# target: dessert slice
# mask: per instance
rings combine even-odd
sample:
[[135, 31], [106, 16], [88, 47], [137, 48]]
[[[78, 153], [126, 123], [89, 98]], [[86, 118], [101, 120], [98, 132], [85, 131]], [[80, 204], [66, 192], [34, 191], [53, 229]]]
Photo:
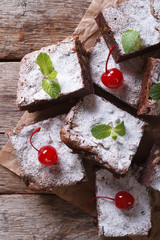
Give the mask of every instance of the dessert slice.
[[[38, 51], [33, 52], [26, 55], [22, 60], [20, 66], [20, 70], [18, 84], [17, 99], [17, 103], [20, 110], [29, 110], [30, 112], [38, 110], [56, 104], [60, 102], [79, 98], [93, 92], [92, 80], [90, 76], [89, 67], [88, 56], [80, 41], [76, 38], [70, 37], [61, 42], [56, 45], [45, 47]], [[58, 89], [60, 92], [58, 98], [54, 99], [42, 88], [42, 81], [46, 72], [43, 74], [41, 73], [41, 69], [37, 63], [37, 58], [40, 53], [48, 53], [50, 60], [46, 59], [45, 65], [49, 68], [49, 72], [53, 70], [57, 71], [57, 76], [55, 75], [50, 77], [56, 78], [56, 82], [60, 85]], [[57, 89], [52, 89], [52, 93], [56, 93]], [[53, 67], [49, 65], [47, 61], [51, 62]], [[41, 59], [41, 64], [44, 64], [43, 60], [45, 59]], [[51, 86], [45, 86], [47, 89]]]
[[122, 85], [116, 89], [112, 89], [107, 87], [102, 83], [101, 78], [102, 75], [105, 71], [106, 61], [108, 53], [109, 55], [109, 50], [103, 38], [104, 37], [99, 36], [101, 37], [97, 39], [97, 41], [95, 45], [92, 49], [90, 53], [90, 64], [91, 76], [94, 83], [105, 91], [110, 93], [131, 106], [137, 109], [140, 97], [141, 86], [143, 70], [144, 70], [144, 66], [146, 61], [145, 56], [143, 55], [139, 57], [133, 58], [118, 64], [116, 64], [112, 56], [111, 55], [108, 64], [108, 69], [115, 68], [119, 69], [122, 72], [124, 81]]
[[66, 117], [67, 125], [62, 128], [61, 133], [61, 139], [71, 148], [80, 153], [89, 159], [93, 160], [99, 165], [107, 168], [114, 173], [120, 175], [124, 175], [128, 170], [128, 169], [140, 143], [144, 130], [144, 122], [132, 116], [126, 112], [121, 110], [109, 102], [102, 98], [95, 95], [90, 95], [81, 100], [75, 107], [74, 106]]
[[150, 187], [156, 190], [160, 191], [160, 140], [158, 140], [153, 146], [148, 159], [145, 166], [143, 171], [141, 175], [140, 182], [142, 184], [148, 187]]
[[114, 61], [119, 62], [125, 60], [129, 58], [137, 56], [147, 51], [154, 49], [160, 48], [160, 11], [157, 11], [160, 7], [159, 1], [141, 0], [142, 1], [136, 0], [131, 0], [129, 1], [114, 7], [105, 9], [100, 12], [97, 17], [96, 21], [105, 40], [110, 49], [111, 44], [115, 46], [115, 50], [113, 53]]
[[150, 58], [149, 58], [145, 68], [145, 73], [144, 71], [142, 86], [140, 100], [138, 111], [139, 116], [141, 114], [142, 114], [158, 116], [160, 115], [160, 101], [159, 103], [160, 97], [160, 59]]
[[[131, 194], [134, 198], [134, 203], [132, 208], [128, 209], [121, 209], [116, 206], [114, 201], [103, 198], [97, 198], [97, 204], [98, 226], [99, 236], [113, 237], [134, 236], [140, 236], [147, 235], [149, 230], [151, 227], [151, 209], [149, 196], [146, 187], [140, 185], [137, 181], [133, 174], [132, 174], [130, 170], [124, 178], [117, 179], [110, 173], [106, 169], [101, 169], [96, 172], [96, 197], [101, 196], [111, 197], [115, 199], [116, 194], [120, 192], [126, 192]], [[121, 200], [119, 198], [119, 205], [122, 205]], [[123, 205], [126, 204], [123, 197]]]
[[[19, 169], [20, 175], [24, 180], [26, 184], [30, 189], [45, 190], [52, 190], [52, 188], [76, 184], [78, 182], [83, 180], [85, 176], [85, 172], [82, 163], [81, 159], [78, 154], [73, 154], [69, 148], [61, 141], [60, 136], [60, 128], [64, 125], [65, 121], [65, 115], [61, 115], [54, 118], [50, 119], [27, 126], [21, 128], [17, 128], [8, 134], [9, 136], [15, 151], [19, 165]], [[43, 162], [46, 161], [46, 164], [50, 164], [46, 156], [39, 156], [41, 152], [37, 152], [36, 149], [38, 150], [42, 148], [41, 147], [50, 145], [55, 148], [58, 156], [58, 163], [51, 165], [45, 165], [41, 163], [39, 161]], [[38, 132], [33, 136], [32, 143], [36, 148], [35, 150], [30, 143], [30, 138], [33, 133], [37, 128], [41, 128], [39, 132]], [[45, 154], [46, 149], [42, 152]]]

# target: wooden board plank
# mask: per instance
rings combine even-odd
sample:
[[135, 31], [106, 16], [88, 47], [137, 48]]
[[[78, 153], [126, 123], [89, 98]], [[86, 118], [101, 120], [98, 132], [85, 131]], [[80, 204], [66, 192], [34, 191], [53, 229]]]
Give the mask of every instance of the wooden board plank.
[[22, 115], [22, 112], [18, 111], [15, 100], [16, 100], [17, 83], [19, 68], [19, 63], [15, 62], [8, 62], [4, 63], [0, 62], [0, 73], [1, 71], [0, 78], [0, 133], [4, 133], [6, 131], [10, 128], [15, 127], [18, 121]]
[[54, 0], [52, 1], [48, 0], [34, 1], [30, 0], [8, 1], [4, 0], [0, 0], [0, 14], [1, 18], [0, 25], [0, 36], [1, 34], [0, 43], [0, 59], [20, 59], [27, 53], [40, 48], [57, 42], [72, 34], [90, 4], [93, 0], [88, 0], [84, 1], [80, 0]]
[[1, 166], [0, 167], [0, 194], [9, 193], [33, 193], [30, 191], [28, 191], [28, 189], [24, 183], [22, 179], [12, 172], [5, 168]]
[[4, 147], [8, 140], [7, 136], [3, 133], [0, 133], [0, 150]]
[[90, 239], [94, 240], [101, 239], [103, 238], [98, 238], [96, 228], [93, 223], [94, 219], [69, 203], [65, 201], [60, 199], [54, 195], [0, 195], [0, 239], [7, 240], [53, 240], [51, 239], [57, 240], [64, 239], [75, 240]]

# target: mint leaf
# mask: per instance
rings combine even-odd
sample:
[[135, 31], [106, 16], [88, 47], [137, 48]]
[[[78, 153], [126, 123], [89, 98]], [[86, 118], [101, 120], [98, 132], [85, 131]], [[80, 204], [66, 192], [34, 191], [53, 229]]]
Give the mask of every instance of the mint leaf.
[[59, 83], [56, 81], [48, 79], [43, 79], [42, 82], [42, 87], [45, 92], [51, 97], [54, 99], [58, 98], [59, 94], [61, 90]]
[[142, 46], [142, 42], [140, 38], [140, 31], [128, 30], [126, 30], [122, 35], [121, 39], [122, 41], [122, 45], [125, 52], [126, 53], [128, 53], [139, 50]]
[[155, 84], [151, 87], [149, 92], [149, 96], [154, 100], [160, 101], [160, 83], [156, 83], [158, 84]]
[[52, 73], [53, 69], [53, 65], [51, 60], [48, 54], [46, 53], [41, 52], [37, 57], [36, 62], [38, 64], [43, 75], [46, 77], [51, 73]]
[[54, 80], [56, 77], [58, 73], [58, 72], [54, 70], [53, 72], [48, 75], [48, 76], [50, 80]]
[[126, 134], [124, 123], [124, 121], [123, 121], [115, 127], [114, 130], [118, 135], [123, 136]]
[[92, 128], [91, 131], [92, 135], [97, 139], [103, 139], [109, 137], [111, 134], [112, 127], [108, 125], [102, 124], [101, 125], [97, 125]]
[[113, 140], [116, 140], [117, 138], [117, 133], [113, 130], [111, 134]]

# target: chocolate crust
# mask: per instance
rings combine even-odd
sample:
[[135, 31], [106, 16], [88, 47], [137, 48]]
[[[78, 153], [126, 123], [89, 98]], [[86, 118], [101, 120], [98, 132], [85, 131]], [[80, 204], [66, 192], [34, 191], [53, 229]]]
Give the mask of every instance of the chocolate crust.
[[24, 111], [24, 110], [28, 110], [30, 112], [34, 112], [40, 110], [45, 109], [58, 104], [63, 102], [68, 101], [73, 102], [74, 100], [75, 104], [79, 99], [80, 98], [89, 94], [92, 93], [89, 89], [84, 88], [77, 91], [70, 93], [66, 95], [62, 95], [60, 96], [56, 99], [43, 100], [37, 101], [36, 100], [32, 103], [27, 105], [28, 104], [21, 105], [20, 103], [18, 106], [19, 110]]
[[152, 71], [156, 65], [158, 63], [159, 59], [153, 58], [149, 58], [145, 67], [144, 73], [142, 81], [142, 86], [141, 90], [140, 99], [139, 105], [137, 113], [139, 115], [145, 114], [152, 115], [157, 115], [156, 112], [156, 101], [149, 102], [150, 98], [149, 95], [149, 91], [151, 87], [152, 87], [154, 83], [152, 81]]
[[121, 61], [120, 50], [118, 46], [118, 45], [115, 40], [114, 35], [111, 29], [103, 16], [102, 12], [100, 12], [96, 18], [97, 19], [95, 19], [98, 26], [106, 43], [109, 49], [111, 46], [115, 46], [115, 48], [113, 52], [112, 51], [112, 55], [116, 63], [119, 63], [117, 62]]
[[86, 51], [84, 47], [78, 38], [78, 36], [75, 41], [76, 48], [77, 54], [81, 68], [81, 73], [82, 75], [85, 88], [86, 92], [88, 89], [88, 93], [92, 93], [94, 92], [92, 80], [90, 72], [89, 61], [89, 55]]
[[149, 187], [151, 182], [153, 181], [156, 171], [156, 167], [160, 162], [160, 138], [153, 146], [148, 159], [145, 166], [140, 179], [140, 183], [148, 187]]
[[153, 64], [154, 60], [153, 58], [149, 58], [145, 67], [144, 73], [142, 81], [142, 86], [141, 90], [140, 99], [139, 105], [137, 113], [138, 115], [145, 114], [149, 112], [149, 106], [147, 104], [149, 97], [149, 90], [153, 84], [152, 85], [151, 78], [151, 72], [153, 68]]
[[116, 41], [115, 42], [114, 34], [112, 30], [109, 26], [104, 17], [103, 18], [102, 10], [95, 19], [98, 26], [106, 43], [109, 49], [112, 45], [116, 47], [115, 48], [112, 54], [113, 57], [116, 63], [118, 63], [134, 57], [139, 56], [150, 51], [155, 50], [158, 48], [160, 48], [160, 43], [156, 44], [152, 46], [146, 47], [138, 51], [127, 54], [123, 54], [123, 56], [120, 52], [120, 50]]

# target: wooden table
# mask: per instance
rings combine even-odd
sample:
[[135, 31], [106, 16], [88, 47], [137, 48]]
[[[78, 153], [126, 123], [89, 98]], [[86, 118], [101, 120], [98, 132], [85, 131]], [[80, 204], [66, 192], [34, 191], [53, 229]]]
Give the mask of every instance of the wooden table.
[[[16, 95], [16, 90], [20, 59], [27, 53], [40, 48], [57, 42], [72, 34], [74, 30], [90, 4], [92, 0], [13, 0], [0, 0], [0, 74], [0, 149], [4, 146], [7, 140], [4, 134], [8, 129], [15, 127], [23, 113], [18, 111], [15, 103]], [[66, 240], [82, 240], [89, 239], [95, 240], [103, 238], [98, 238], [95, 221], [96, 220], [71, 204], [61, 199], [54, 195], [49, 195], [37, 194], [28, 192], [27, 188], [21, 179], [13, 173], [6, 169], [0, 166], [0, 240]]]

